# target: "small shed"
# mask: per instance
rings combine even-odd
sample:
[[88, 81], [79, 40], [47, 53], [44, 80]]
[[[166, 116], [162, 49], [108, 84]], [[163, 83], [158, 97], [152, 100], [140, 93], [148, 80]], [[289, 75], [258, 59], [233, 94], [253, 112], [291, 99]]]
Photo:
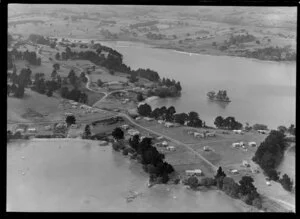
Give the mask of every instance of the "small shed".
[[127, 130], [129, 127], [129, 125], [125, 124], [120, 127], [123, 128], [125, 130]]
[[148, 117], [144, 117], [144, 120], [149, 121], [153, 121], [155, 119]]
[[19, 128], [14, 131], [17, 132], [24, 133], [25, 130], [21, 128]]
[[157, 121], [159, 124], [163, 124], [165, 122], [163, 120], [159, 120]]
[[161, 143], [163, 147], [164, 145], [165, 147], [168, 146], [168, 142], [167, 141], [164, 141]]
[[248, 145], [252, 147], [256, 147], [257, 146], [256, 142], [249, 142]]
[[37, 131], [37, 129], [35, 128], [29, 128], [26, 130], [30, 133], [36, 133]]
[[211, 151], [211, 148], [208, 146], [204, 146], [203, 149], [205, 151]]
[[49, 130], [51, 130], [51, 126], [49, 125], [47, 126], [45, 126], [44, 129], [48, 131]]
[[175, 147], [173, 146], [168, 146], [166, 149], [170, 151], [175, 151]]
[[174, 127], [174, 124], [169, 122], [166, 122], [165, 125], [165, 127], [170, 128], [170, 127]]
[[215, 137], [217, 135], [214, 133], [206, 133], [206, 136], [209, 137]]
[[238, 170], [234, 169], [230, 171], [232, 174], [238, 174], [239, 173]]
[[196, 169], [192, 170], [187, 170], [185, 171], [186, 175], [191, 176], [196, 175], [197, 176], [201, 176], [203, 173], [201, 169]]

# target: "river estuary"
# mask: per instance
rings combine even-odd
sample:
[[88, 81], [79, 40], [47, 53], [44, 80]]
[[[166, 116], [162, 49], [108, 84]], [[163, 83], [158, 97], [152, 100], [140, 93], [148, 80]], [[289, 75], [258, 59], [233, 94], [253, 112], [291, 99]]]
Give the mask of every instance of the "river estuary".
[[[148, 68], [157, 71], [161, 78], [164, 77], [172, 78], [180, 81], [183, 89], [181, 97], [177, 98], [156, 99], [150, 102], [151, 107], [171, 106], [172, 105], [176, 108], [177, 112], [186, 112], [195, 111], [199, 113], [201, 119], [205, 121], [207, 125], [212, 125], [215, 118], [220, 115], [224, 117], [233, 116], [239, 121], [243, 123], [248, 122], [251, 124], [260, 123], [268, 125], [269, 128], [276, 128], [280, 125], [288, 126], [295, 123], [296, 67], [296, 63], [284, 63], [255, 60], [237, 57], [190, 54], [170, 50], [154, 48], [138, 43], [132, 43], [128, 46], [123, 45], [127, 43], [113, 42], [99, 42], [118, 50], [123, 56], [124, 62], [133, 69], [144, 68]], [[212, 90], [227, 90], [227, 93], [232, 102], [228, 104], [212, 102], [207, 99], [206, 93]]]

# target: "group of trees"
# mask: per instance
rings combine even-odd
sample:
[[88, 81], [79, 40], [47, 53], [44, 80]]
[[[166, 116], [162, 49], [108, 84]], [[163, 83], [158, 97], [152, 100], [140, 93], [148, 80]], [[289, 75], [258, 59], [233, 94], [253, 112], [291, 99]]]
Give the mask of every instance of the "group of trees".
[[18, 76], [16, 72], [16, 68], [14, 65], [13, 72], [10, 76], [9, 74], [8, 77], [12, 83], [12, 85], [7, 85], [7, 94], [9, 97], [10, 93], [13, 93], [15, 97], [21, 98], [24, 96], [25, 88], [26, 87], [32, 84], [31, 77], [31, 73], [33, 72], [29, 69], [31, 68], [23, 68]]
[[296, 129], [294, 124], [291, 124], [289, 128], [288, 128], [284, 126], [280, 126], [276, 129], [279, 131], [283, 133], [288, 133], [292, 135], [296, 135], [295, 134]]
[[272, 46], [264, 48], [259, 48], [253, 51], [246, 51], [245, 56], [248, 57], [260, 59], [265, 60], [287, 61], [295, 61], [296, 59], [296, 52], [291, 51], [286, 47], [275, 47]]
[[32, 87], [30, 88], [33, 90], [41, 94], [45, 94], [49, 97], [53, 96], [53, 92], [61, 88], [61, 80], [60, 76], [56, 74], [56, 75], [53, 74], [51, 80], [45, 80], [44, 75], [45, 77], [44, 73], [36, 73], [35, 75], [35, 79]]
[[237, 44], [251, 42], [255, 40], [256, 40], [255, 36], [254, 36], [250, 34], [245, 34], [247, 35], [231, 35], [227, 42], [229, 43], [227, 44]]
[[[99, 44], [94, 44], [93, 48], [96, 48], [96, 52], [92, 51], [86, 51], [74, 52], [69, 48], [71, 47], [66, 47], [66, 48], [65, 52], [62, 52], [59, 56], [62, 60], [73, 59], [79, 59], [88, 60], [97, 65], [100, 65], [105, 67], [110, 70], [112, 70], [116, 72], [120, 72], [128, 74], [142, 77], [152, 81], [158, 81], [159, 77], [158, 73], [154, 71], [149, 69], [145, 69], [131, 70], [128, 66], [123, 63], [123, 57], [121, 54], [114, 50], [108, 47], [103, 46]], [[108, 53], [107, 57], [106, 58], [104, 54], [102, 54], [103, 51]]]
[[282, 131], [272, 130], [270, 133], [257, 149], [253, 158], [251, 159], [255, 162], [263, 169], [265, 174], [272, 180], [277, 181], [281, 183], [285, 189], [288, 188], [290, 192], [291, 191], [293, 184], [289, 177], [285, 174], [281, 180], [279, 174], [276, 170], [276, 169], [281, 162], [283, 158], [285, 149], [286, 149], [287, 145], [287, 143], [285, 139], [285, 135]]
[[27, 50], [23, 52], [18, 50], [14, 48], [12, 51], [8, 51], [8, 69], [10, 69], [14, 66], [12, 65], [13, 61], [13, 57], [16, 60], [24, 60], [28, 61], [29, 64], [34, 65], [41, 65], [41, 58], [37, 56], [36, 52], [32, 51], [30, 52]]
[[72, 124], [76, 124], [76, 119], [74, 115], [69, 115], [65, 118], [67, 119], [65, 120], [68, 127], [72, 125]]
[[179, 81], [177, 82], [173, 79], [171, 80], [167, 78], [163, 78], [162, 80], [159, 80], [158, 87], [154, 88], [155, 89], [148, 90], [147, 96], [158, 96], [161, 98], [169, 97], [173, 97], [180, 96], [182, 88], [180, 83]]
[[152, 144], [152, 139], [146, 137], [141, 142], [139, 135], [136, 135], [130, 138], [128, 142], [130, 147], [129, 148], [124, 145], [124, 132], [119, 128], [113, 129], [112, 136], [118, 141], [113, 144], [113, 149], [118, 151], [118, 150], [122, 149], [124, 155], [127, 155], [129, 151], [133, 154], [133, 158], [137, 158], [143, 165], [143, 169], [150, 174], [150, 181], [155, 181], [153, 180], [159, 179], [159, 181], [163, 183], [167, 183], [169, 179], [168, 174], [173, 173], [174, 169], [171, 165], [164, 161], [165, 157], [164, 154], [159, 153], [156, 148]]
[[176, 109], [172, 106], [171, 105], [168, 109], [164, 106], [160, 108], [157, 108], [152, 111], [152, 110], [151, 106], [146, 103], [145, 104], [141, 104], [138, 108], [138, 112], [141, 116], [145, 116], [157, 119], [164, 120], [170, 122], [174, 122], [183, 125], [184, 125], [186, 122], [188, 126], [195, 127], [201, 127], [205, 126], [205, 124], [199, 117], [198, 113], [193, 111], [189, 112], [188, 114], [184, 113], [177, 113], [176, 115]]
[[164, 161], [165, 157], [164, 154], [159, 153], [156, 148], [157, 147], [152, 146], [152, 139], [150, 138], [144, 138], [141, 142], [138, 135], [134, 135], [129, 141], [129, 144], [131, 148], [133, 148], [141, 159], [141, 162], [143, 165], [144, 170], [150, 174], [150, 181], [153, 181], [159, 177], [161, 177], [161, 182], [163, 183], [167, 183], [169, 179], [169, 178], [168, 174], [172, 173], [175, 169], [170, 164]]
[[214, 123], [217, 128], [228, 129], [232, 130], [235, 129], [242, 129], [243, 125], [237, 121], [236, 121], [234, 117], [230, 117], [224, 118], [221, 116], [217, 116], [214, 122]]
[[251, 127], [255, 130], [268, 130], [268, 129], [267, 125], [261, 124], [255, 124]]
[[239, 183], [235, 182], [233, 178], [227, 176], [220, 166], [214, 178], [204, 177], [199, 181], [197, 177], [193, 176], [189, 177], [184, 183], [189, 185], [191, 188], [195, 189], [199, 186], [203, 186], [208, 187], [213, 186], [217, 186], [217, 188], [223, 191], [228, 195], [233, 198], [239, 198], [247, 204], [252, 205], [260, 209], [262, 206], [262, 201], [260, 196], [256, 188], [253, 183], [254, 181], [252, 177], [248, 176], [243, 176]]
[[84, 104], [88, 102], [88, 97], [86, 93], [82, 92], [75, 87], [75, 88], [69, 91], [70, 90], [66, 87], [62, 87], [61, 90], [61, 96], [64, 98], [72, 100], [77, 102], [84, 103]]
[[45, 38], [44, 36], [36, 34], [32, 34], [28, 37], [28, 41], [29, 40], [34, 43], [39, 44], [51, 46], [51, 45], [56, 42], [52, 42], [49, 38]]

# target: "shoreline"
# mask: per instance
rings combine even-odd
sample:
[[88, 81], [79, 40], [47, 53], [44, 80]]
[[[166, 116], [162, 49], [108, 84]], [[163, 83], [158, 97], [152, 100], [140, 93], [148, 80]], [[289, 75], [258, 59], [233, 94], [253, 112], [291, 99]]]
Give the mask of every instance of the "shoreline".
[[138, 44], [145, 45], [145, 48], [162, 49], [170, 50], [179, 53], [187, 55], [195, 55], [216, 56], [226, 57], [237, 58], [241, 58], [253, 61], [265, 62], [270, 63], [274, 63], [281, 64], [279, 63], [286, 64], [291, 64], [296, 63], [296, 60], [292, 61], [284, 61], [286, 60], [281, 61], [271, 60], [267, 60], [255, 58], [248, 57], [231, 54], [224, 54], [217, 50], [216, 52], [211, 52], [206, 50], [202, 52], [190, 52], [186, 49], [182, 49], [177, 47], [178, 46], [159, 45], [149, 42], [145, 40], [119, 40], [103, 39], [89, 38], [91, 39], [86, 38], [86, 39], [79, 38], [59, 37], [64, 39], [73, 40], [84, 40], [89, 41], [94, 40], [95, 43], [100, 42], [98, 43], [105, 42], [113, 42], [117, 44], [125, 42], [126, 43], [130, 42], [130, 45], [125, 45], [118, 46], [116, 45], [116, 47], [135, 47], [134, 44]]

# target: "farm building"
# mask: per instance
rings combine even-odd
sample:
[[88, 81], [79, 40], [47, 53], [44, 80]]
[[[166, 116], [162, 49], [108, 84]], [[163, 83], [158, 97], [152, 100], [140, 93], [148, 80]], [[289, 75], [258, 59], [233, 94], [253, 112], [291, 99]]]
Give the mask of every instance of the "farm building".
[[265, 130], [257, 130], [258, 133], [262, 134], [266, 134], [268, 132]]
[[245, 160], [242, 161], [243, 166], [248, 167], [250, 167], [250, 164]]
[[217, 135], [214, 133], [206, 133], [206, 137], [215, 137]]
[[125, 124], [121, 126], [122, 129], [127, 130], [129, 127], [129, 125]]
[[244, 134], [242, 130], [234, 130], [232, 131], [236, 134]]
[[165, 125], [165, 127], [170, 128], [170, 127], [174, 127], [174, 124], [169, 122], [166, 122]]
[[30, 133], [36, 133], [37, 131], [37, 129], [35, 128], [29, 128], [26, 130]]
[[74, 129], [78, 128], [78, 125], [76, 124], [72, 124], [70, 127]]
[[208, 146], [204, 146], [203, 149], [205, 151], [211, 151], [211, 148]]
[[238, 174], [239, 173], [238, 170], [234, 169], [230, 171], [232, 174]]
[[19, 128], [14, 131], [17, 132], [24, 133], [25, 130], [21, 128]]
[[201, 176], [203, 174], [202, 170], [198, 169], [193, 169], [195, 170], [187, 170], [185, 171], [186, 175], [190, 176], [194, 175]]

